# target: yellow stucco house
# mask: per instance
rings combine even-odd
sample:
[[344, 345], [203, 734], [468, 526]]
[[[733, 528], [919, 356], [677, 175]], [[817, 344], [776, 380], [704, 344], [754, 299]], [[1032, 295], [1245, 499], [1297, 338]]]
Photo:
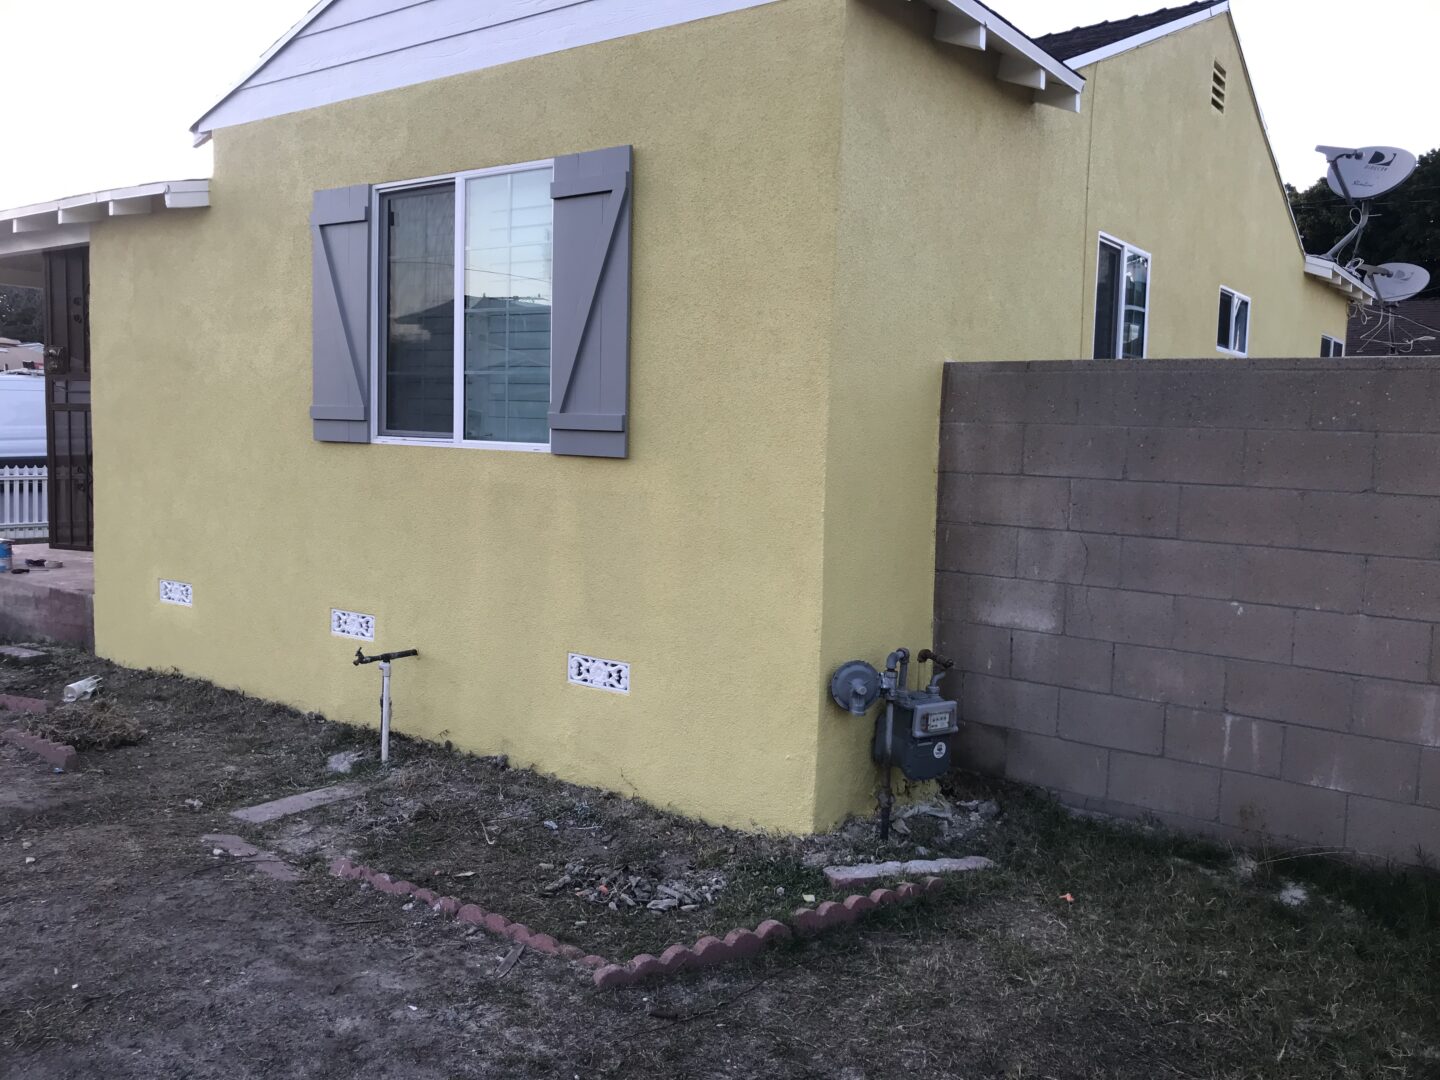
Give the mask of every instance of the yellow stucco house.
[[112, 191], [4, 213], [0, 266], [35, 275], [44, 249], [55, 303], [88, 301], [87, 381], [92, 354], [97, 651], [125, 664], [172, 668], [340, 719], [374, 724], [377, 679], [349, 663], [355, 648], [420, 650], [396, 675], [395, 728], [731, 825], [809, 831], [872, 805], [868, 726], [835, 708], [825, 689], [838, 662], [931, 643], [939, 384], [946, 359], [1314, 355], [1344, 337], [1347, 304], [1366, 290], [1331, 264], [1306, 259], [1284, 199], [1226, 4], [1201, 3], [1034, 40], [976, 0], [424, 0], [325, 0], [195, 125], [216, 151], [213, 181]]

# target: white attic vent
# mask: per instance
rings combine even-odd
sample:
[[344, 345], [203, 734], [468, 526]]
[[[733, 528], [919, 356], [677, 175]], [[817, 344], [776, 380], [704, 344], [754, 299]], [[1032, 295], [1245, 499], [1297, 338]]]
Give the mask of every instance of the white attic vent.
[[625, 694], [630, 693], [630, 665], [625, 662], [604, 659], [581, 654], [570, 653], [568, 657], [568, 681], [573, 684]]
[[193, 588], [191, 584], [167, 579], [159, 579], [159, 598], [161, 602], [181, 606], [193, 606]]
[[332, 608], [331, 615], [331, 633], [337, 636], [373, 642], [375, 635], [375, 616], [361, 613]]
[[1213, 65], [1212, 75], [1211, 104], [1218, 112], [1223, 113], [1225, 109], [1226, 86], [1227, 80], [1226, 69], [1216, 60]]

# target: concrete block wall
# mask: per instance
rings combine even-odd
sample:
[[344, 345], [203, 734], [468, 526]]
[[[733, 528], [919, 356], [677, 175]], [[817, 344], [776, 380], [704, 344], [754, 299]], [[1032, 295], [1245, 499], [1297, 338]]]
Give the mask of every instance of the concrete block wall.
[[936, 641], [958, 663], [949, 688], [962, 701], [961, 765], [1050, 789], [1073, 805], [1126, 816], [1153, 816], [1171, 825], [1242, 841], [1336, 848], [1403, 862], [1440, 859], [1440, 383], [1440, 366], [1420, 360], [1343, 359], [948, 364], [944, 383], [937, 529]]

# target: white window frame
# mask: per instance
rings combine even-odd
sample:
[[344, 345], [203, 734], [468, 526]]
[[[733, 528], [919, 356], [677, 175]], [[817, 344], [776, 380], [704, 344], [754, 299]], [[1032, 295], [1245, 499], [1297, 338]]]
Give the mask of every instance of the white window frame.
[[1248, 357], [1248, 344], [1253, 331], [1254, 306], [1251, 297], [1229, 287], [1221, 286], [1218, 293], [1216, 315], [1218, 319], [1220, 298], [1228, 293], [1232, 298], [1230, 319], [1229, 338], [1233, 347], [1238, 306], [1237, 301], [1245, 301], [1247, 315], [1244, 348], [1240, 349], [1222, 347], [1217, 342], [1216, 351], [1224, 355], [1239, 358]]
[[[1321, 334], [1322, 346], [1321, 358], [1343, 358], [1346, 354], [1345, 349], [1346, 341], [1327, 334]], [[1328, 342], [1331, 347], [1331, 351], [1327, 353], [1324, 350]]]
[[[1123, 276], [1127, 260], [1131, 253], [1145, 257], [1147, 265], [1147, 282], [1144, 311], [1144, 326], [1140, 359], [1148, 359], [1148, 339], [1151, 322], [1151, 300], [1154, 278], [1154, 261], [1151, 253], [1102, 230], [1098, 234], [1096, 249], [1095, 291], [1091, 310], [1093, 315], [1098, 310], [1100, 251], [1101, 243], [1107, 243], [1121, 249], [1120, 271], [1121, 279], [1117, 287], [1116, 310], [1116, 339], [1114, 351], [1118, 360], [1124, 359], [1121, 336], [1123, 332], [1125, 300]], [[1091, 345], [1093, 355], [1093, 326], [1092, 322]]]
[[[464, 439], [464, 339], [465, 245], [468, 205], [464, 193], [467, 180], [550, 167], [553, 176], [554, 158], [533, 161], [450, 173], [376, 185], [371, 190], [370, 221], [370, 260], [372, 268], [370, 287], [369, 365], [371, 378], [370, 433], [372, 443], [398, 445], [550, 453], [550, 442], [535, 443]], [[455, 189], [454, 314], [453, 408], [451, 436], [421, 437], [384, 434], [380, 428], [381, 398], [383, 394], [380, 343], [386, 318], [380, 302], [384, 294], [384, 267], [380, 262], [380, 205], [384, 194], [445, 183], [453, 184]], [[553, 335], [551, 377], [553, 393]]]

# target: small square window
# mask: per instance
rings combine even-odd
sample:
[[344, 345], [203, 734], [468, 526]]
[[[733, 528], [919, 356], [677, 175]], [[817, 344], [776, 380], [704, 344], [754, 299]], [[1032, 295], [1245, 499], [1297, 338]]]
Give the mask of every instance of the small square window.
[[1222, 286], [1220, 291], [1217, 326], [1216, 350], [1235, 356], [1246, 356], [1248, 352], [1248, 335], [1251, 302], [1249, 297]]
[[1325, 358], [1336, 358], [1345, 356], [1345, 342], [1329, 335], [1322, 335], [1320, 357]]

